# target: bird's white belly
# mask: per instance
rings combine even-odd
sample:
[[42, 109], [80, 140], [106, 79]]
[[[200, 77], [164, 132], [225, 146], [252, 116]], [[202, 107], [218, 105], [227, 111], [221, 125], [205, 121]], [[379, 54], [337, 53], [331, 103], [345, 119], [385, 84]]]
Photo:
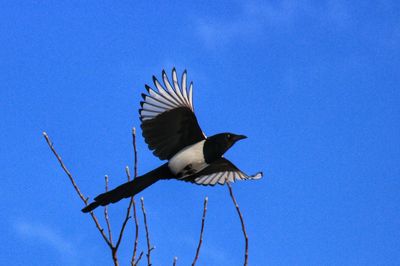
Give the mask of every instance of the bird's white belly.
[[203, 148], [205, 140], [202, 141], [186, 147], [180, 151], [176, 154], [169, 160], [168, 165], [172, 173], [179, 177], [184, 177], [198, 172], [203, 169], [208, 165], [205, 161], [203, 153]]

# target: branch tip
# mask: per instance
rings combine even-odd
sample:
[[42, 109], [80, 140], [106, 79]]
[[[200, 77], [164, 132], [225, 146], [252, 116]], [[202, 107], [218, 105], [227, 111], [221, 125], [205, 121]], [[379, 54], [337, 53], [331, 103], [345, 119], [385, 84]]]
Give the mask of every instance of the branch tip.
[[244, 262], [244, 266], [247, 266], [248, 264], [248, 237], [245, 226], [243, 216], [240, 210], [239, 206], [233, 193], [232, 187], [231, 186], [229, 182], [227, 182], [228, 190], [229, 188], [229, 193], [234, 204], [240, 220], [243, 234], [245, 241], [245, 247]]
[[204, 202], [203, 213], [201, 223], [201, 227], [199, 241], [196, 251], [195, 257], [192, 263], [192, 266], [196, 266], [195, 265], [199, 257], [200, 249], [202, 244], [203, 238], [204, 227], [206, 214], [207, 211], [208, 197], [205, 197]]

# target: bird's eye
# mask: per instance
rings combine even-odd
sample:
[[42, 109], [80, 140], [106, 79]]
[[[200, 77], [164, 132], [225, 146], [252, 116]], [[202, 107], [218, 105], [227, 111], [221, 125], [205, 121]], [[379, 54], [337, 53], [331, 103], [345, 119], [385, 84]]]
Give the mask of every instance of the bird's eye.
[[230, 136], [232, 135], [228, 134], [226, 135], [227, 139], [230, 139], [232, 137]]

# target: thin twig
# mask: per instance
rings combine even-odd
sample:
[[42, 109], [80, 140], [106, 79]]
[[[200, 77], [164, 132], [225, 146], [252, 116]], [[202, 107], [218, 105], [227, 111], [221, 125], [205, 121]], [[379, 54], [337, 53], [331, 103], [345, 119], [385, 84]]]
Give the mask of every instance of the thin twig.
[[177, 266], [176, 265], [178, 259], [179, 258], [175, 256], [173, 262], [173, 266]]
[[[135, 224], [135, 240], [134, 244], [133, 253], [131, 261], [135, 266], [139, 260], [139, 258], [135, 265], [135, 260], [137, 251], [138, 243], [139, 231], [139, 227], [137, 215], [136, 206], [135, 200], [133, 198], [133, 205], [132, 203], [133, 211], [133, 216]], [[133, 126], [132, 131], [132, 141], [134, 153], [134, 179], [137, 178], [138, 174], [138, 166], [137, 168], [138, 160], [137, 152], [136, 139], [136, 130]]]
[[43, 135], [48, 145], [59, 162], [62, 168], [69, 178], [76, 192], [83, 202], [87, 203], [87, 199], [84, 196], [80, 190], [71, 174], [64, 164], [61, 158], [57, 153], [52, 142], [46, 132], [43, 132]]
[[136, 262], [132, 261], [131, 262], [131, 266], [135, 266], [138, 265], [138, 264], [142, 257], [144, 253], [143, 250], [139, 255], [139, 256]]
[[[43, 132], [43, 135], [49, 147], [57, 159], [60, 164], [60, 165], [69, 178], [76, 192], [87, 207], [88, 203], [88, 198], [85, 198], [85, 197], [80, 190], [75, 181], [73, 177], [69, 171], [66, 167], [61, 158], [56, 151], [53, 144], [48, 135], [46, 132]], [[113, 246], [109, 239], [107, 237], [104, 231], [104, 230], [99, 223], [97, 218], [93, 212], [93, 210], [90, 214], [98, 230], [107, 244], [112, 250]]]
[[133, 250], [132, 261], [135, 261], [135, 259], [137, 251], [138, 243], [139, 229], [139, 225], [137, 215], [136, 204], [134, 198], [133, 201], [133, 205], [132, 203], [133, 212], [133, 216], [135, 224], [135, 239], [134, 246]]
[[[121, 228], [118, 240], [115, 246], [117, 250], [119, 246], [120, 245], [125, 228], [128, 221], [131, 217], [130, 215], [130, 211], [132, 207], [133, 201], [133, 197], [131, 197], [126, 213], [126, 215]], [[128, 181], [130, 181], [131, 180], [130, 175], [129, 168], [130, 167], [126, 166], [126, 172]]]
[[192, 264], [192, 266], [196, 266], [195, 265], [198, 259], [201, 246], [203, 238], [203, 234], [204, 228], [205, 218], [207, 209], [208, 197], [205, 197], [204, 202], [203, 214], [202, 219], [200, 235], [198, 246], [196, 252], [196, 254], [194, 260]]
[[141, 197], [141, 203], [144, 220], [146, 234], [147, 244], [147, 254], [146, 254], [148, 262], [148, 266], [151, 266], [151, 252], [154, 248], [155, 247], [151, 247], [149, 233], [147, 221], [146, 211], [144, 205], [144, 199], [145, 198]]
[[[106, 205], [104, 209], [104, 213], [105, 219], [107, 226], [109, 237], [110, 242], [113, 243], [112, 236], [111, 226], [110, 224], [108, 212], [108, 206]], [[108, 184], [109, 180], [107, 175], [105, 175], [105, 192], [108, 192]]]
[[232, 188], [229, 182], [230, 181], [226, 182], [229, 190], [230, 195], [235, 206], [239, 217], [240, 219], [242, 229], [245, 240], [245, 251], [244, 266], [247, 266], [248, 264], [248, 237], [245, 226], [243, 217], [238, 204], [234, 196]]
[[132, 129], [132, 140], [134, 152], [134, 177], [135, 179], [138, 175], [138, 166], [137, 168], [138, 162], [137, 150], [136, 141], [136, 129], [134, 126]]

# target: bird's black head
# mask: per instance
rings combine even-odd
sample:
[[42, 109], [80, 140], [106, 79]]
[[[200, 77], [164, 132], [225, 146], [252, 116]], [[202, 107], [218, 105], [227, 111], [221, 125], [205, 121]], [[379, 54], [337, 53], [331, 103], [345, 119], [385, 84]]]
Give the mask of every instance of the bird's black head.
[[207, 164], [219, 158], [231, 147], [239, 140], [247, 138], [246, 136], [242, 135], [238, 135], [231, 133], [220, 133], [207, 138], [207, 139], [204, 145], [204, 153]]

